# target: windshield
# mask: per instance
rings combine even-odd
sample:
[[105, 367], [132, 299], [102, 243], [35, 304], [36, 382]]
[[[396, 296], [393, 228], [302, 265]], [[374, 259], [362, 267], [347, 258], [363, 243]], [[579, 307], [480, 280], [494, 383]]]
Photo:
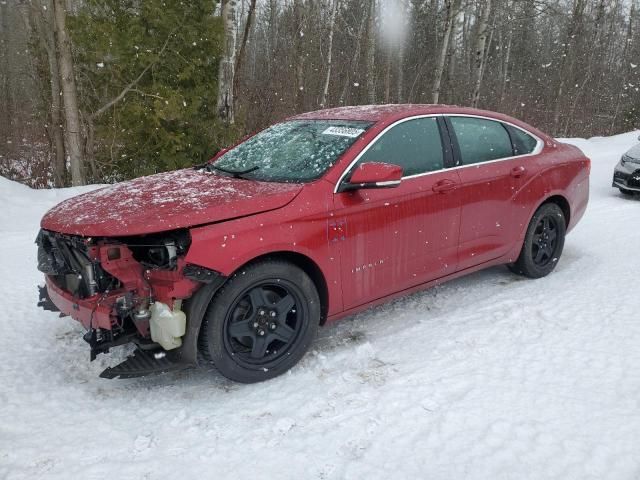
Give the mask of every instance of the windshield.
[[223, 174], [238, 174], [245, 178], [265, 181], [288, 182], [306, 182], [320, 177], [335, 163], [338, 158], [365, 130], [371, 126], [371, 122], [357, 121], [323, 120], [301, 120], [280, 123], [265, 129], [222, 155], [210, 168]]

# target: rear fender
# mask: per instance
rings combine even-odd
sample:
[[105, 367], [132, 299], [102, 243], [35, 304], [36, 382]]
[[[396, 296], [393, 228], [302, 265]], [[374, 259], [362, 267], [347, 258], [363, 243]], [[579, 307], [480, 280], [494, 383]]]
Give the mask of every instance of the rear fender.
[[569, 223], [567, 227], [567, 233], [574, 227], [584, 214], [587, 205], [589, 193], [588, 168], [584, 165], [589, 159], [551, 166], [530, 179], [517, 193], [513, 201], [515, 208], [514, 222], [517, 235], [514, 242], [514, 247], [508, 255], [508, 262], [515, 261], [519, 255], [530, 220], [540, 207], [554, 197], [561, 197], [566, 201], [569, 211]]

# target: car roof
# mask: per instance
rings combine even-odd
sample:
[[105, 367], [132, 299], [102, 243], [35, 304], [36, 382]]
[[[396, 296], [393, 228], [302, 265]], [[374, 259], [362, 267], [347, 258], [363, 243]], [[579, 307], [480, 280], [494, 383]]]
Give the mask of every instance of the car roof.
[[385, 104], [381, 105], [369, 105], [347, 106], [307, 112], [290, 118], [293, 119], [323, 119], [377, 121], [398, 116], [402, 117], [413, 115], [426, 114], [439, 112], [446, 105], [416, 104]]
[[384, 104], [380, 105], [366, 105], [338, 107], [308, 112], [293, 116], [286, 120], [357, 120], [383, 123], [388, 124], [407, 117], [422, 115], [447, 114], [470, 115], [485, 117], [514, 124], [539, 136], [544, 139], [549, 138], [544, 133], [522, 121], [500, 113], [467, 107], [439, 104]]

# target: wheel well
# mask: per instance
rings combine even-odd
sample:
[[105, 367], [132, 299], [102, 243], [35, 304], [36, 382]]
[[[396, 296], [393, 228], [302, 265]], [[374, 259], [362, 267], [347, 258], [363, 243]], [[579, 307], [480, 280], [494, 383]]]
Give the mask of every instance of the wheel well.
[[564, 215], [567, 228], [569, 226], [571, 213], [570, 208], [568, 201], [564, 197], [559, 195], [555, 195], [547, 199], [543, 204], [554, 203], [560, 207]]
[[326, 280], [322, 271], [316, 263], [308, 257], [299, 253], [287, 251], [280, 251], [267, 254], [254, 258], [238, 269], [239, 270], [251, 264], [268, 259], [277, 259], [286, 261], [291, 263], [302, 269], [311, 279], [314, 283], [318, 292], [321, 304], [321, 314], [320, 325], [324, 325], [327, 320], [329, 296]]

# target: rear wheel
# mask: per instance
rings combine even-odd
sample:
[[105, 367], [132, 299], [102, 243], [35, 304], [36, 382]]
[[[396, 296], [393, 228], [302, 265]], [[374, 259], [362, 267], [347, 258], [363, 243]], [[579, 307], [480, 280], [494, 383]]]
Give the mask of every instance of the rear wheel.
[[524, 243], [520, 254], [516, 262], [509, 267], [516, 273], [532, 278], [539, 278], [548, 275], [555, 267], [562, 253], [566, 231], [565, 217], [560, 207], [552, 202], [543, 205], [536, 211], [531, 220], [526, 233]]
[[314, 284], [305, 272], [293, 264], [276, 260], [267, 260], [250, 266], [232, 276], [214, 298], [205, 315], [199, 338], [199, 346], [202, 353], [226, 378], [243, 383], [255, 383], [272, 378], [285, 372], [298, 362], [306, 352], [316, 333], [321, 313], [319, 297]]

